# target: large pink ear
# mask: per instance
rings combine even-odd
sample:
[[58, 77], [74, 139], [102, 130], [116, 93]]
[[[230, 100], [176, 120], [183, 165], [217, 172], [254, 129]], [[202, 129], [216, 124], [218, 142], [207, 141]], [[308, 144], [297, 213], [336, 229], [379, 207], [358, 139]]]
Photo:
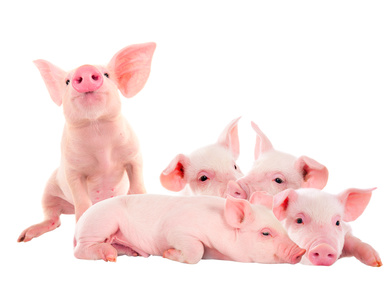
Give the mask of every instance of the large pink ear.
[[254, 154], [256, 160], [260, 157], [262, 153], [265, 153], [271, 150], [274, 150], [272, 144], [266, 136], [254, 122], [250, 122], [252, 127], [255, 131], [257, 135], [256, 138], [256, 142]]
[[160, 179], [162, 186], [169, 190], [177, 192], [182, 190], [186, 186], [187, 182], [185, 178], [185, 169], [189, 166], [190, 162], [188, 157], [182, 154], [179, 154], [174, 158], [166, 169], [160, 174]]
[[235, 159], [235, 160], [239, 157], [240, 151], [238, 132], [238, 121], [239, 121], [241, 117], [238, 118], [233, 120], [226, 126], [226, 127], [219, 137], [217, 143], [222, 145], [227, 148], [231, 151]]
[[264, 191], [257, 191], [251, 194], [249, 201], [250, 203], [256, 205], [262, 205], [272, 210], [273, 206], [273, 196], [268, 193]]
[[298, 196], [294, 189], [287, 189], [277, 194], [273, 197], [273, 212], [279, 221], [280, 221], [284, 220], [287, 216], [287, 210], [288, 206], [294, 202], [297, 198]]
[[47, 61], [39, 59], [41, 60], [35, 60], [34, 63], [37, 66], [53, 101], [59, 106], [62, 104], [62, 100], [63, 90], [65, 82], [66, 72], [54, 65]]
[[255, 218], [254, 214], [249, 202], [246, 200], [234, 198], [230, 196], [227, 196], [224, 214], [226, 220], [229, 225], [235, 228], [242, 228], [247, 225], [253, 222]]
[[344, 191], [338, 195], [338, 198], [345, 207], [343, 220], [347, 222], [353, 221], [357, 219], [363, 212], [367, 206], [369, 202], [372, 195], [372, 191], [377, 188], [367, 189], [356, 189], [352, 188]]
[[325, 166], [310, 158], [305, 156], [302, 156], [297, 159], [295, 163], [295, 167], [299, 172], [303, 174], [304, 181], [301, 187], [306, 188], [310, 188], [323, 189], [327, 183], [328, 179], [328, 171]]
[[108, 68], [110, 76], [115, 82], [123, 95], [128, 98], [132, 97], [138, 93], [144, 86], [149, 76], [152, 58], [154, 52], [156, 47], [156, 43], [146, 43], [144, 44], [140, 44], [128, 46], [116, 53], [108, 64]]

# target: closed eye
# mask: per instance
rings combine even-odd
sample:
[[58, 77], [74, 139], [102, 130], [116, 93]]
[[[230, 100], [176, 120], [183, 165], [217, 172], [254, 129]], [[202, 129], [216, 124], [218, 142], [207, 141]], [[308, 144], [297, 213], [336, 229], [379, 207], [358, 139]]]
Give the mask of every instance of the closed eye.
[[272, 231], [270, 230], [272, 229], [267, 228], [263, 228], [265, 229], [260, 230], [260, 233], [261, 237], [266, 238], [273, 238], [274, 236]]

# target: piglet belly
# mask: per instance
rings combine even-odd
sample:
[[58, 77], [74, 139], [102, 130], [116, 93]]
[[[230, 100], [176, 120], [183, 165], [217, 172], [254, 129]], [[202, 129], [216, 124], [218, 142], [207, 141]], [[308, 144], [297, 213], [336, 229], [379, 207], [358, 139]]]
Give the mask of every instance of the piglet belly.
[[103, 200], [115, 197], [121, 195], [126, 195], [129, 189], [129, 182], [128, 177], [124, 170], [124, 174], [121, 176], [102, 177], [99, 179], [94, 180], [94, 179], [89, 180], [88, 185], [89, 192], [90, 198], [93, 203], [94, 204]]

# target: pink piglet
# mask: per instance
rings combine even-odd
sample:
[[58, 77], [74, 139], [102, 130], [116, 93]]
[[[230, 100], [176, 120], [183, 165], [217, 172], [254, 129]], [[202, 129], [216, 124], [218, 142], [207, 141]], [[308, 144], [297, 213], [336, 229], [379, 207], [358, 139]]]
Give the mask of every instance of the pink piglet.
[[47, 183], [42, 199], [42, 205], [44, 213], [44, 221], [25, 229], [18, 238], [18, 242], [26, 242], [60, 226], [60, 214], [75, 214], [77, 221], [90, 206], [104, 199], [124, 194], [145, 193], [142, 169], [142, 159], [137, 138], [127, 121], [121, 114], [121, 103], [118, 89], [127, 98], [133, 97], [143, 88], [149, 76], [152, 58], [156, 46], [154, 42], [125, 47], [114, 55], [107, 66], [84, 65], [78, 68], [67, 72], [44, 60], [35, 61], [52, 99], [58, 106], [62, 105], [65, 118], [65, 124], [61, 144], [61, 158], [59, 167], [55, 170]]
[[354, 256], [367, 265], [378, 267], [382, 265], [381, 259], [376, 251], [369, 245], [352, 236], [351, 228], [347, 222], [354, 221], [362, 214], [369, 202], [374, 189], [348, 189], [337, 195], [333, 195], [320, 190], [309, 188], [295, 190], [289, 189], [277, 194], [274, 198], [274, 205], [273, 212], [283, 224], [287, 231], [290, 238], [302, 248], [307, 250], [301, 262], [307, 264], [328, 266], [334, 264], [339, 257]]

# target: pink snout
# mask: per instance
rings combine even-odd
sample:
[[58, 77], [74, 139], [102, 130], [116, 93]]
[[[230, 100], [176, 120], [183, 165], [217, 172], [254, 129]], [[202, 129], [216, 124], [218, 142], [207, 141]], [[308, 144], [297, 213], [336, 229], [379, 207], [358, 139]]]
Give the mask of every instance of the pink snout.
[[292, 264], [296, 264], [300, 262], [302, 258], [302, 257], [306, 252], [306, 250], [298, 248], [293, 254], [294, 255], [291, 255], [290, 263]]
[[231, 195], [233, 197], [243, 199], [248, 199], [248, 194], [241, 185], [237, 182], [233, 181], [229, 181], [227, 189], [227, 194]]
[[328, 244], [324, 243], [316, 246], [310, 250], [308, 256], [311, 263], [315, 265], [329, 266], [333, 264], [337, 259], [337, 253], [335, 249], [331, 246]]
[[72, 85], [75, 90], [81, 93], [92, 92], [98, 89], [102, 86], [103, 82], [103, 77], [100, 71], [96, 67], [89, 65], [85, 65], [80, 67], [76, 70], [72, 80]]

